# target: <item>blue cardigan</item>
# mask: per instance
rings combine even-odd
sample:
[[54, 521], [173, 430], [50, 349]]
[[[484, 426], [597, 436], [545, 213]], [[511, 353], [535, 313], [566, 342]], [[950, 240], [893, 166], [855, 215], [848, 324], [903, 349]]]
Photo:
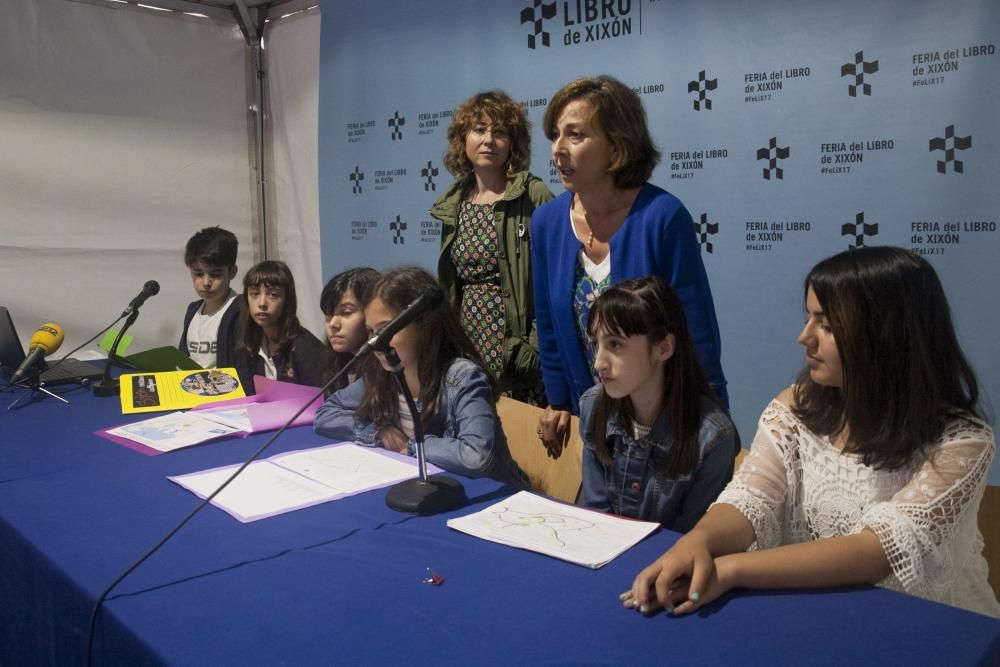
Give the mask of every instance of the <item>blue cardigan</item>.
[[[676, 197], [647, 182], [641, 188], [626, 219], [610, 240], [611, 284], [655, 274], [671, 285], [684, 305], [691, 335], [707, 377], [721, 402], [728, 408], [726, 383], [721, 364], [721, 341], [711, 291], [690, 214]], [[570, 407], [573, 414], [579, 414], [579, 398], [594, 383], [579, 341], [573, 311], [574, 278], [581, 244], [574, 234], [570, 221], [571, 192], [566, 192], [537, 208], [532, 218], [532, 252], [535, 307], [541, 368], [548, 401], [554, 406]]]

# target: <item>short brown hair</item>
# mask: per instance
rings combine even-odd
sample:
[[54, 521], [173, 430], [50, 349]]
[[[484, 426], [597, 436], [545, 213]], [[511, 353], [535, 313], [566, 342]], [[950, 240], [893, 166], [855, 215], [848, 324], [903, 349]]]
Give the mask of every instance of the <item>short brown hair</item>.
[[216, 226], [202, 229], [193, 235], [186, 244], [184, 261], [189, 268], [196, 262], [200, 261], [209, 266], [231, 268], [236, 266], [238, 243], [237, 237], [231, 232], [220, 227]]
[[567, 105], [577, 100], [586, 100], [593, 108], [593, 114], [589, 120], [597, 130], [607, 138], [616, 149], [617, 157], [610, 166], [609, 171], [617, 187], [623, 189], [639, 187], [649, 179], [661, 156], [651, 137], [648, 127], [646, 114], [639, 96], [632, 89], [616, 79], [607, 75], [577, 79], [565, 85], [555, 93], [549, 102], [544, 119], [544, 134], [552, 141], [556, 135], [556, 125], [560, 115]]
[[466, 100], [455, 109], [448, 130], [448, 146], [444, 159], [445, 166], [459, 181], [472, 174], [472, 164], [466, 154], [465, 142], [466, 136], [474, 124], [484, 118], [507, 131], [511, 140], [510, 155], [507, 166], [507, 176], [528, 169], [530, 162], [530, 123], [524, 108], [502, 90], [492, 90], [478, 93]]

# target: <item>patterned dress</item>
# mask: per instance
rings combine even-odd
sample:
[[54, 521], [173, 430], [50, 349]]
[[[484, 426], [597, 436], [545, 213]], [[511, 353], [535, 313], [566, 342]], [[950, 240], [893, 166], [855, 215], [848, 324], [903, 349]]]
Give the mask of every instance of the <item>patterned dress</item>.
[[577, 260], [576, 273], [574, 283], [573, 308], [577, 331], [581, 347], [587, 360], [588, 366], [595, 384], [600, 381], [595, 367], [596, 349], [588, 333], [589, 315], [592, 307], [598, 296], [610, 286], [610, 274], [598, 281], [588, 275], [581, 260]]
[[[507, 325], [506, 311], [503, 304], [498, 252], [498, 232], [494, 219], [493, 204], [476, 204], [464, 199], [460, 206], [456, 236], [451, 250], [452, 258], [461, 286], [460, 316], [462, 324], [491, 372], [499, 378], [504, 369], [503, 349]], [[539, 387], [526, 390], [510, 392], [506, 394], [518, 400], [543, 405], [544, 395]]]

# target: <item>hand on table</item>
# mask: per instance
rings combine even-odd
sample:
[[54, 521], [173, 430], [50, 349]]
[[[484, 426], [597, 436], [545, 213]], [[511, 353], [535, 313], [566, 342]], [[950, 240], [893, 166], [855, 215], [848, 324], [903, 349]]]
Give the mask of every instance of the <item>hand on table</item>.
[[651, 613], [661, 608], [674, 615], [684, 615], [716, 599], [730, 590], [733, 586], [730, 575], [733, 556], [712, 557], [706, 545], [695, 536], [688, 535], [682, 538], [670, 549], [637, 576], [630, 590], [621, 594], [620, 598], [626, 608], [634, 608], [643, 613]]

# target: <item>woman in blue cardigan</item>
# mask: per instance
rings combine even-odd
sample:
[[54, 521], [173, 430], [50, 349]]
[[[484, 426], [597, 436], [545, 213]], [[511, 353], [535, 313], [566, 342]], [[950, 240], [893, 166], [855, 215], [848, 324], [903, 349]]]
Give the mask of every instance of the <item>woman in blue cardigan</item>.
[[552, 143], [552, 157], [566, 192], [535, 210], [532, 220], [532, 262], [540, 362], [549, 406], [539, 421], [538, 435], [550, 450], [560, 450], [571, 414], [579, 414], [579, 397], [595, 383], [594, 351], [586, 330], [590, 307], [601, 291], [624, 280], [656, 274], [670, 284], [683, 302], [693, 341], [715, 394], [723, 405], [729, 405], [720, 359], [721, 345], [712, 296], [690, 214], [675, 196], [647, 182], [660, 157], [648, 131], [645, 112], [637, 94], [618, 80], [603, 76], [573, 80], [551, 98], [544, 119], [544, 131]]

